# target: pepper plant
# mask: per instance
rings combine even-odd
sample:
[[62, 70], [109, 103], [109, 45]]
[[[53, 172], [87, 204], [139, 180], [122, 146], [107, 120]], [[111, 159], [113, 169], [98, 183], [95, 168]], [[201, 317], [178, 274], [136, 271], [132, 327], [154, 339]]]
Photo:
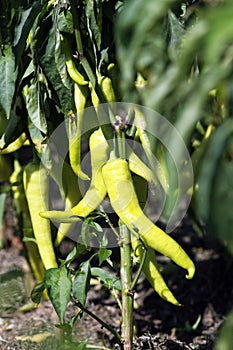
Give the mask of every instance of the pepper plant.
[[[191, 199], [190, 214], [197, 229], [213, 234], [224, 241], [232, 254], [232, 217], [230, 213], [232, 176], [232, 46], [233, 32], [231, 22], [233, 11], [232, 0], [199, 1], [115, 0], [101, 0], [16, 1], [1, 2], [0, 33], [1, 44], [0, 125], [1, 210], [4, 205], [5, 193], [11, 191], [17, 215], [21, 218], [23, 239], [28, 251], [28, 258], [37, 281], [31, 298], [38, 303], [44, 291], [44, 297], [49, 297], [59, 317], [59, 327], [66, 341], [72, 342], [72, 331], [75, 324], [85, 311], [112, 333], [121, 347], [128, 350], [133, 348], [133, 298], [138, 279], [142, 271], [160, 297], [177, 306], [181, 304], [167, 285], [156, 262], [156, 252], [162, 253], [188, 272], [186, 278], [192, 278], [195, 271], [194, 263], [181, 247], [169, 234], [184, 216]], [[116, 330], [91, 312], [86, 305], [91, 277], [97, 277], [115, 296], [122, 313], [122, 330]], [[58, 259], [55, 252], [66, 237], [71, 237], [78, 243], [65, 259]], [[50, 182], [59, 190], [64, 209], [58, 208], [52, 203], [53, 195], [49, 189]], [[156, 200], [156, 220], [147, 214], [148, 197], [153, 193]], [[77, 314], [68, 323], [64, 315], [70, 299], [77, 307]], [[116, 271], [111, 258], [113, 246], [120, 247], [120, 265]], [[89, 259], [84, 259], [75, 270], [72, 266], [78, 253], [90, 251], [93, 247]], [[22, 155], [27, 149], [32, 159], [26, 166], [22, 160]], [[91, 169], [84, 169], [84, 158], [89, 153]], [[137, 262], [137, 273], [132, 275], [132, 261]], [[92, 264], [97, 256], [99, 260], [99, 268]], [[107, 262], [112, 273], [101, 266]], [[78, 346], [85, 348], [85, 341]], [[160, 227], [165, 225], [167, 233]]]

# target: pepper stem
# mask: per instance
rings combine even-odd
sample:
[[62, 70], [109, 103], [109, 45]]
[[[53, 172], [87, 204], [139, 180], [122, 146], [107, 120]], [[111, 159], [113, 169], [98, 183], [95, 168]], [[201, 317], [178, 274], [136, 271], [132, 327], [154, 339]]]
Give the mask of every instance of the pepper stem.
[[133, 293], [131, 289], [132, 278], [131, 273], [131, 253], [130, 238], [130, 234], [128, 228], [123, 224], [119, 221], [120, 233], [122, 243], [120, 247], [120, 261], [121, 265], [120, 270], [121, 281], [122, 291], [122, 328], [121, 333], [123, 344], [124, 350], [133, 350]]

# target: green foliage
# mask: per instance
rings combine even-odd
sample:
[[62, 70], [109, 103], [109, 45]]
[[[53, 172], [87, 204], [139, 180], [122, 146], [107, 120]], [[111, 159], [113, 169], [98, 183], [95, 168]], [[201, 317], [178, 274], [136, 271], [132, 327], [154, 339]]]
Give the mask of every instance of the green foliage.
[[92, 268], [91, 269], [91, 275], [97, 277], [102, 283], [103, 281], [104, 286], [108, 288], [109, 289], [115, 289], [119, 291], [121, 291], [121, 284], [119, 278], [118, 278], [109, 272], [101, 268], [94, 267]]
[[229, 350], [232, 348], [233, 336], [232, 332], [233, 324], [233, 311], [231, 311], [227, 316], [225, 321], [223, 325], [221, 326], [219, 334], [216, 342], [215, 349], [216, 350]]
[[87, 293], [90, 286], [90, 280], [91, 274], [90, 265], [90, 261], [88, 260], [80, 264], [79, 269], [76, 273], [75, 276], [72, 288], [72, 292], [75, 299], [76, 299], [83, 305], [85, 305], [87, 296]]
[[61, 323], [62, 325], [64, 322], [64, 318], [67, 305], [70, 297], [70, 293], [72, 285], [71, 278], [69, 272], [65, 266], [62, 267], [46, 270], [44, 277], [44, 284], [48, 292], [49, 297], [52, 302]]

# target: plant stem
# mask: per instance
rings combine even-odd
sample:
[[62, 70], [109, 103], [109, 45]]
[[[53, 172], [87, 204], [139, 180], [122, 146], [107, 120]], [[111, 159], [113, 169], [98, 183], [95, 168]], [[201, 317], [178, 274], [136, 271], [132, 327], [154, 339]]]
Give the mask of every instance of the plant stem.
[[124, 350], [133, 350], [133, 294], [131, 291], [131, 255], [130, 236], [128, 228], [124, 224], [120, 223], [120, 230], [122, 242], [120, 249], [120, 256], [121, 264], [120, 271], [122, 290], [122, 335]]

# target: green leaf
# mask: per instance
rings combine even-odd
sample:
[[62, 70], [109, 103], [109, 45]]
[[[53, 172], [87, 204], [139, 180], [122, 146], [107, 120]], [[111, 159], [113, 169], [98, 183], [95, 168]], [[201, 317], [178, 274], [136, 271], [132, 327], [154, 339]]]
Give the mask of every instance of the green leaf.
[[48, 292], [48, 294], [57, 314], [60, 320], [60, 323], [63, 324], [64, 322], [64, 317], [67, 305], [69, 301], [71, 289], [72, 284], [70, 275], [68, 269], [64, 266], [60, 268], [54, 268], [46, 270], [43, 281]]
[[89, 218], [87, 219], [88, 225], [89, 225], [94, 228], [97, 232], [103, 232], [103, 229], [100, 224], [99, 224], [90, 218], [89, 220]]
[[91, 278], [90, 269], [90, 262], [89, 260], [80, 264], [79, 270], [76, 272], [75, 277], [73, 283], [72, 290], [74, 298], [78, 299], [79, 302], [83, 305], [85, 305], [87, 296], [87, 293], [89, 289], [90, 283], [90, 276]]
[[39, 130], [45, 134], [46, 134], [47, 130], [47, 126], [44, 108], [44, 101], [45, 97], [42, 90], [41, 92], [40, 90], [40, 86], [38, 82], [34, 81], [30, 86], [28, 90], [28, 93], [26, 97], [26, 103], [29, 116], [32, 122], [36, 127]]
[[44, 289], [45, 291], [45, 286], [44, 282], [39, 282], [41, 283], [36, 284], [31, 293], [31, 298], [34, 303], [39, 304], [41, 300]]
[[220, 328], [216, 341], [215, 349], [218, 350], [230, 350], [232, 349], [233, 339], [233, 335], [232, 331], [233, 327], [233, 310], [231, 310], [231, 311], [227, 316], [223, 324]]
[[67, 256], [65, 260], [60, 259], [62, 263], [62, 266], [66, 265], [68, 267], [70, 264], [74, 259], [77, 253], [77, 249], [75, 246], [72, 250]]
[[62, 52], [62, 47], [61, 36], [59, 31], [56, 31], [56, 36], [55, 40], [56, 40], [55, 50], [54, 55], [55, 53], [55, 61], [57, 69], [60, 75], [60, 77], [64, 85], [67, 89], [72, 90], [72, 83], [70, 78], [67, 72], [65, 57], [65, 55], [63, 51]]
[[170, 36], [169, 41], [169, 49], [171, 57], [174, 59], [178, 58], [179, 46], [180, 42], [181, 44], [181, 39], [185, 32], [185, 31], [182, 25], [179, 20], [174, 13], [170, 10], [168, 12], [168, 16], [170, 28], [169, 32]]
[[101, 247], [98, 252], [99, 260], [99, 265], [100, 265], [111, 256], [112, 252], [112, 251], [103, 247]]
[[101, 33], [100, 29], [99, 24], [101, 25], [101, 16], [102, 18], [101, 4], [98, 4], [98, 6], [95, 6], [95, 1], [87, 0], [85, 2], [85, 9], [87, 20], [87, 25], [90, 37], [94, 45], [94, 42], [96, 46], [96, 50], [99, 51], [100, 50], [101, 40]]
[[[208, 143], [203, 157], [199, 163], [199, 169], [198, 174], [195, 185], [195, 189], [193, 201], [194, 206], [195, 210], [195, 214], [200, 224], [205, 225], [208, 223], [208, 219], [211, 212], [213, 184], [216, 175], [216, 171], [219, 165], [220, 158], [224, 151], [227, 143], [228, 139], [233, 132], [233, 119], [228, 119], [211, 134], [208, 140]], [[221, 194], [219, 193], [219, 194], [221, 198]]]
[[67, 116], [73, 111], [75, 110], [74, 106], [73, 91], [73, 84], [68, 88], [64, 84], [58, 71], [55, 58], [56, 46], [54, 27], [53, 25], [49, 33], [49, 37], [44, 55], [40, 58], [40, 62], [43, 70], [53, 89], [53, 93], [58, 96], [59, 102], [59, 106], [64, 114]]
[[73, 24], [73, 20], [72, 15], [70, 11], [62, 11], [58, 14], [57, 19], [57, 24], [59, 31], [60, 32], [64, 33], [71, 34], [74, 32]]
[[95, 268], [91, 268], [91, 275], [99, 278], [104, 284], [108, 289], [113, 289], [113, 288], [118, 290], [121, 291], [121, 284], [119, 278], [118, 278], [109, 272], [108, 272], [101, 268], [99, 268], [93, 267]]
[[26, 47], [28, 36], [37, 16], [42, 12], [43, 6], [42, 1], [36, 1], [31, 8], [28, 9], [23, 12], [20, 23], [16, 26], [15, 31], [15, 36], [14, 49], [16, 60], [16, 65], [18, 65], [19, 64], [23, 53]]
[[232, 157], [233, 143], [233, 125], [232, 127], [232, 133], [230, 137], [227, 141], [225, 148], [217, 162], [216, 171], [214, 172], [213, 181], [211, 189], [210, 206], [210, 214], [208, 220], [208, 231], [210, 235], [214, 234], [223, 242], [232, 254], [233, 252], [233, 218], [232, 214], [233, 194], [232, 187], [233, 189], [233, 161]]
[[0, 85], [0, 109], [3, 109], [5, 114], [8, 119], [10, 115], [11, 106], [15, 90], [15, 85], [17, 77], [17, 67], [15, 70], [15, 58], [11, 47], [9, 47], [3, 51], [3, 53], [0, 57], [0, 70], [1, 74]]
[[16, 99], [14, 106], [10, 114], [10, 119], [4, 133], [1, 138], [0, 141], [0, 148], [4, 149], [5, 148], [19, 137], [25, 129], [25, 117], [23, 113], [22, 102], [22, 97], [19, 95]]
[[81, 232], [81, 244], [85, 245], [86, 249], [87, 248], [91, 246], [91, 241], [93, 237], [96, 237], [94, 230], [90, 230], [90, 223], [93, 222], [88, 219], [85, 219], [82, 225]]

